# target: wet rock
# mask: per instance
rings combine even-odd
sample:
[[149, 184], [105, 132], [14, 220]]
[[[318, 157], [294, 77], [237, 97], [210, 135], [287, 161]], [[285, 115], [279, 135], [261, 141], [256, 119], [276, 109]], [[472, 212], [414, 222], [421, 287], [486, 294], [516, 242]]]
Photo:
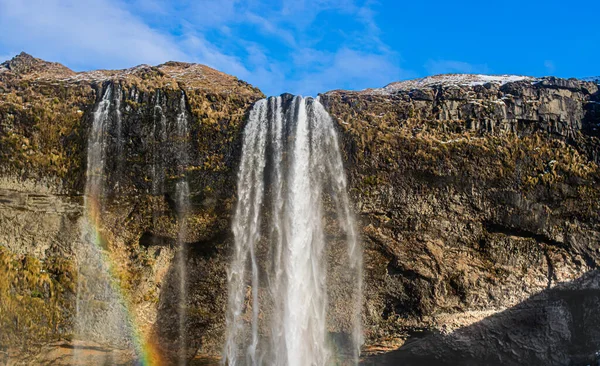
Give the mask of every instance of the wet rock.
[[[588, 345], [600, 340], [598, 334], [580, 324], [595, 324], [596, 289], [583, 279], [600, 264], [600, 162], [598, 91], [596, 83], [552, 78], [444, 76], [450, 83], [412, 81], [361, 92], [331, 91], [320, 98], [338, 124], [349, 181], [365, 249], [365, 299], [363, 317], [367, 350], [387, 350], [401, 345], [402, 360], [453, 360], [457, 364], [477, 364], [522, 358], [535, 365], [580, 361], [594, 354]], [[10, 333], [0, 332], [0, 345], [24, 348], [39, 355], [44, 345], [72, 338], [76, 275], [72, 266], [73, 247], [80, 244], [77, 225], [84, 213], [81, 198], [85, 182], [87, 141], [94, 109], [109, 85], [121, 91], [121, 105], [110, 113], [122, 115], [120, 134], [113, 116], [108, 129], [107, 189], [100, 230], [140, 334], [168, 359], [176, 345], [178, 304], [173, 301], [179, 278], [174, 263], [178, 226], [174, 192], [179, 170], [173, 129], [182, 91], [186, 97], [192, 140], [186, 172], [190, 187], [191, 211], [186, 238], [189, 300], [185, 305], [189, 322], [186, 328], [190, 359], [196, 354], [219, 355], [223, 343], [227, 269], [231, 246], [230, 220], [236, 198], [235, 185], [245, 113], [263, 93], [243, 81], [201, 65], [169, 62], [158, 66], [141, 66], [125, 70], [74, 73], [24, 55], [0, 67], [0, 187], [0, 273], [10, 274], [11, 281], [0, 282], [1, 299], [10, 299], [11, 312], [0, 311], [0, 325], [10, 324]], [[13, 282], [17, 273], [28, 273], [27, 282]], [[564, 294], [583, 301], [569, 303]]]
[[[320, 96], [342, 131], [354, 199], [361, 214], [366, 253], [366, 281], [365, 328], [369, 345], [381, 344], [388, 339], [408, 342], [389, 358], [375, 358], [374, 364], [487, 364], [565, 364], [586, 358], [600, 338], [593, 332], [592, 319], [574, 324], [573, 317], [592, 312], [597, 306], [593, 299], [576, 306], [555, 307], [556, 300], [542, 294], [564, 283], [575, 283], [566, 297], [584, 298], [595, 290], [589, 281], [579, 281], [598, 267], [599, 216], [595, 212], [599, 207], [598, 137], [584, 126], [600, 121], [585, 105], [596, 99], [594, 86], [586, 82], [551, 78], [476, 85], [456, 85], [438, 84], [421, 87], [436, 96], [432, 101], [419, 98], [398, 99], [399, 92], [390, 93], [380, 90], [357, 92], [333, 91]], [[587, 321], [590, 325], [584, 338], [591, 341], [583, 346], [572, 338], [573, 327], [585, 327]], [[414, 335], [420, 328], [439, 336], [425, 336], [426, 341]], [[487, 324], [493, 318], [494, 328], [483, 331], [478, 324]], [[557, 156], [570, 157], [559, 163]]]

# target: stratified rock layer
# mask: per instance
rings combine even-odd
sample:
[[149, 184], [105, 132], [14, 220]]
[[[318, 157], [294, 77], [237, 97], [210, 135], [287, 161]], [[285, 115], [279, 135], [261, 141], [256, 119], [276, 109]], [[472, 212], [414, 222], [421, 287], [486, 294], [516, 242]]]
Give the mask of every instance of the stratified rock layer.
[[[235, 198], [236, 173], [241, 143], [239, 139], [247, 111], [253, 102], [263, 97], [262, 93], [246, 83], [202, 65], [170, 62], [157, 67], [139, 66], [128, 70], [75, 73], [61, 66], [22, 54], [1, 66], [0, 74], [0, 266], [9, 274], [0, 280], [0, 333], [0, 345], [10, 347], [12, 358], [27, 358], [50, 342], [73, 338], [77, 278], [74, 247], [83, 245], [80, 232], [84, 212], [82, 196], [85, 184], [87, 142], [96, 105], [109, 85], [113, 93], [110, 120], [107, 124], [103, 209], [98, 230], [119, 289], [130, 305], [132, 319], [155, 355], [163, 355], [167, 363], [179, 331], [177, 294], [179, 276], [173, 262], [179, 228], [176, 209], [176, 184], [179, 180], [179, 144], [176, 137], [176, 122], [184, 92], [192, 142], [188, 145], [189, 164], [184, 167], [190, 187], [190, 205], [185, 242], [188, 249], [189, 286], [187, 304], [190, 357], [202, 346], [202, 352], [219, 354], [223, 335], [226, 294], [226, 273], [230, 219]], [[112, 120], [118, 111], [121, 119], [119, 125]]]
[[[319, 97], [338, 125], [343, 144], [346, 168], [365, 249], [365, 300], [363, 316], [367, 354], [400, 349], [365, 361], [377, 364], [557, 364], [589, 362], [600, 344], [597, 267], [600, 262], [600, 169], [600, 98], [597, 84], [570, 79], [444, 75], [360, 92], [332, 91]], [[94, 108], [109, 85], [120, 92], [121, 133], [112, 123], [108, 131], [105, 210], [100, 228], [114, 271], [142, 335], [166, 364], [171, 360], [172, 342], [179, 332], [175, 257], [178, 228], [175, 200], [178, 149], [173, 139], [182, 91], [187, 102], [192, 140], [186, 172], [190, 188], [191, 210], [186, 237], [188, 278], [187, 325], [190, 358], [197, 354], [219, 355], [224, 339], [224, 318], [227, 292], [226, 273], [232, 246], [230, 226], [243, 127], [249, 107], [263, 96], [259, 90], [233, 77], [201, 65], [171, 62], [155, 67], [142, 65], [128, 70], [76, 73], [63, 66], [22, 54], [0, 66], [0, 274], [0, 351], [9, 346], [10, 358], [39, 363], [43, 353], [64, 361], [64, 345], [72, 339], [77, 277], [73, 247], [81, 244], [80, 234], [87, 145]], [[161, 120], [159, 109], [165, 117], [164, 131], [156, 132]]]
[[[373, 363], [408, 364], [562, 364], [591, 357], [598, 348], [597, 325], [600, 317], [588, 315], [597, 310], [598, 287], [579, 278], [593, 276], [600, 261], [598, 138], [599, 117], [598, 86], [592, 83], [552, 78], [483, 82], [454, 75], [429, 78], [429, 83], [395, 83], [383, 89], [358, 92], [334, 91], [320, 96], [344, 132], [349, 174], [358, 211], [362, 217], [366, 250], [365, 323], [374, 351], [409, 343], [391, 358], [373, 358]], [[576, 298], [590, 296], [583, 308], [557, 304], [556, 296], [543, 294], [558, 284], [576, 281], [565, 287]], [[582, 330], [588, 338], [582, 343]]]

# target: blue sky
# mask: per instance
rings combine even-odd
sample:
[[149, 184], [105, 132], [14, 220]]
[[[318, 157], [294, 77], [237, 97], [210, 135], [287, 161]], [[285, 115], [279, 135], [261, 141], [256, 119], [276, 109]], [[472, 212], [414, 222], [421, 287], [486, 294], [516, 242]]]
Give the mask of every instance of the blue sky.
[[170, 60], [203, 63], [252, 83], [270, 96], [284, 92], [311, 95], [333, 89], [359, 89], [382, 86], [393, 81], [442, 73], [474, 73], [544, 75], [567, 77], [595, 76], [600, 74], [600, 28], [598, 24], [600, 0], [557, 1], [551, 0], [456, 1], [348, 0], [42, 0], [0, 0], [0, 59], [5, 60], [22, 51], [47, 60], [60, 62], [78, 71], [102, 68], [124, 68], [143, 63], [155, 65]]

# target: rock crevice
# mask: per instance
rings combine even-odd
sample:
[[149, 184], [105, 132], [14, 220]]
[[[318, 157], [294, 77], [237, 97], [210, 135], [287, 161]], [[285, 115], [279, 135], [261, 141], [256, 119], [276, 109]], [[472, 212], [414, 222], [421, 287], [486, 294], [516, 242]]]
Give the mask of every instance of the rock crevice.
[[[583, 364], [593, 356], [600, 334], [589, 327], [600, 322], [597, 310], [597, 269], [600, 262], [600, 96], [597, 83], [572, 79], [444, 75], [362, 91], [332, 91], [319, 96], [338, 128], [349, 187], [365, 249], [365, 301], [363, 309], [365, 353], [401, 348], [374, 362], [481, 364]], [[173, 265], [179, 226], [175, 191], [181, 170], [186, 172], [190, 190], [190, 213], [186, 219], [187, 286], [187, 336], [191, 356], [204, 354], [219, 355], [223, 344], [227, 269], [232, 248], [231, 217], [236, 197], [236, 174], [241, 154], [241, 132], [252, 104], [265, 96], [257, 89], [236, 78], [201, 65], [171, 62], [160, 65], [79, 73], [23, 54], [0, 65], [0, 273], [8, 273], [0, 282], [0, 329], [0, 346], [9, 347], [11, 358], [40, 356], [51, 345], [72, 340], [76, 274], [72, 248], [80, 244], [78, 222], [83, 214], [87, 143], [94, 111], [109, 85], [117, 93], [113, 96], [106, 138], [106, 195], [99, 229], [114, 262], [115, 275], [129, 303], [141, 335], [166, 360], [175, 360], [169, 351], [180, 329], [176, 322], [179, 306], [172, 301], [179, 274]], [[191, 136], [187, 163], [180, 164], [174, 129], [183, 91]], [[284, 105], [292, 99], [289, 95], [282, 96]], [[25, 281], [13, 280], [27, 273]]]

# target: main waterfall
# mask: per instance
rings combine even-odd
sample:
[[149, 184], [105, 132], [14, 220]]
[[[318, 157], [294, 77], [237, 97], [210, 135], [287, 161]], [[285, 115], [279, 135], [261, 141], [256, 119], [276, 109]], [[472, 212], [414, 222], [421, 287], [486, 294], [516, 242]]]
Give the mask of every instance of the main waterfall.
[[229, 294], [227, 321], [227, 338], [224, 353], [224, 363], [231, 365], [325, 365], [333, 362], [356, 363], [362, 341], [360, 320], [362, 297], [362, 251], [358, 241], [347, 193], [347, 184], [335, 128], [332, 119], [317, 99], [297, 97], [291, 98], [285, 96], [259, 100], [251, 111], [244, 132], [243, 149], [238, 178], [238, 199], [233, 226], [235, 245], [231, 266], [228, 274]]

